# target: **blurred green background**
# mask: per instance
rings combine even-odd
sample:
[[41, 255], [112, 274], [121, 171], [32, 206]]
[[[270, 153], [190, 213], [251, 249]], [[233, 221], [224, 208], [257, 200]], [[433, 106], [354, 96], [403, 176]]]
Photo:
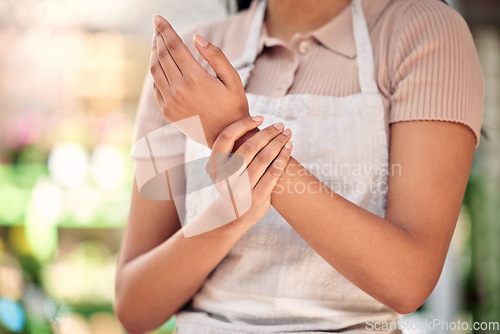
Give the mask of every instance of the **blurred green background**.
[[[152, 31], [151, 20], [153, 13], [163, 14], [179, 32], [196, 22], [225, 16], [225, 2], [221, 0], [106, 0], [0, 0], [0, 333], [82, 333], [105, 334], [124, 333], [112, 313], [114, 271], [123, 226], [127, 219], [133, 174], [130, 152], [136, 109], [143, 80], [147, 72]], [[428, 302], [417, 313], [407, 318], [412, 321], [439, 318], [449, 321], [500, 321], [500, 134], [500, 0], [457, 1], [449, 3], [465, 16], [473, 32], [486, 80], [484, 127], [487, 134], [477, 153], [463, 208], [441, 280]], [[157, 332], [171, 332], [175, 323], [172, 319]]]

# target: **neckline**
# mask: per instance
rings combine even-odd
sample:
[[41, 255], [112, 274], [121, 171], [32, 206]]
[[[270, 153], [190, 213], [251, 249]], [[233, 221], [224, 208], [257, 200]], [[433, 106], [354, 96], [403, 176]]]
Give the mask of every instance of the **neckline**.
[[[358, 67], [358, 77], [362, 92], [366, 93], [371, 92], [378, 92], [378, 88], [375, 80], [374, 71], [374, 58], [368, 26], [365, 18], [363, 6], [363, 0], [352, 0], [349, 6], [340, 13], [348, 13], [350, 8], [352, 25], [349, 25], [352, 30], [352, 36], [351, 40], [354, 40], [355, 54]], [[260, 52], [260, 41], [265, 15], [267, 4], [267, 0], [255, 0], [254, 8], [252, 7], [252, 13], [250, 30], [242, 57], [232, 64], [238, 71], [245, 87], [254, 65], [255, 61]], [[340, 14], [335, 17], [338, 18]]]

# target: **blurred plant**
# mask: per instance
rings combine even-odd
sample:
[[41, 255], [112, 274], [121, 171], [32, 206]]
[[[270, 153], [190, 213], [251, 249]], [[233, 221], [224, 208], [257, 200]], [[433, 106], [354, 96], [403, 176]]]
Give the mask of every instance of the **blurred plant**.
[[476, 154], [475, 162], [466, 195], [465, 202], [469, 210], [471, 221], [471, 275], [468, 282], [468, 305], [472, 312], [474, 321], [487, 322], [500, 322], [500, 244], [498, 240], [500, 233], [500, 117], [498, 110], [500, 103], [499, 87], [500, 73], [500, 32], [495, 26], [476, 30], [475, 37], [477, 46], [483, 68], [489, 70], [484, 72], [486, 85], [486, 91], [483, 120], [489, 138], [483, 140]]

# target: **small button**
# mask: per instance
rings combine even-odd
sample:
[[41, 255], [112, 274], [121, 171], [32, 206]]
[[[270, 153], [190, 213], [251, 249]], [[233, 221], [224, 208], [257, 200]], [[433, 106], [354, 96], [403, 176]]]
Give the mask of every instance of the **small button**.
[[284, 82], [279, 86], [279, 90], [283, 90], [287, 88], [288, 86], [289, 85], [285, 82]]
[[300, 41], [299, 47], [299, 49], [298, 47], [300, 53], [303, 54], [307, 53], [309, 49], [310, 45], [308, 41], [302, 41], [301, 43]]
[[289, 71], [290, 71], [292, 70], [294, 66], [292, 62], [290, 62], [286, 65], [286, 69]]

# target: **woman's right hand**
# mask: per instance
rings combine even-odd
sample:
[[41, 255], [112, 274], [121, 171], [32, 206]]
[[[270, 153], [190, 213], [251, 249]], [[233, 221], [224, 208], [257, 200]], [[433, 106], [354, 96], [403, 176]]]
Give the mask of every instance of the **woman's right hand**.
[[[263, 218], [271, 206], [271, 195], [280, 177], [284, 171], [289, 161], [293, 147], [291, 140], [291, 129], [285, 129], [283, 123], [276, 123], [254, 134], [243, 142], [234, 153], [237, 158], [243, 158], [250, 184], [252, 202], [249, 210], [230, 224], [243, 225], [247, 227], [251, 227]], [[262, 116], [242, 118], [226, 127], [215, 140], [212, 150], [211, 160], [215, 161], [217, 156], [229, 155], [234, 150], [236, 141], [252, 130], [256, 129], [264, 121]], [[230, 163], [234, 156], [227, 160], [226, 164]]]

